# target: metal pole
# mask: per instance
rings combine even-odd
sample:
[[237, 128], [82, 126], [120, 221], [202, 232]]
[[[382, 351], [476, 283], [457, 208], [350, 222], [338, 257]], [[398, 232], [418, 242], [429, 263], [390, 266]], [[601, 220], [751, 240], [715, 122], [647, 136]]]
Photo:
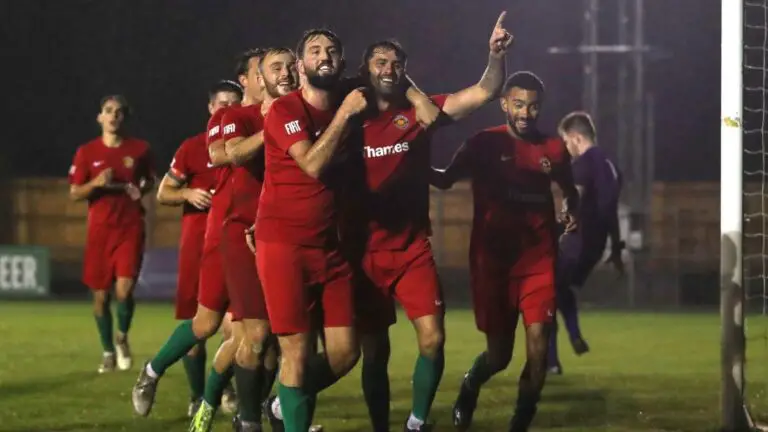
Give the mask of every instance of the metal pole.
[[[616, 146], [619, 169], [626, 175], [630, 173], [628, 161], [627, 162], [628, 154], [629, 141], [627, 131], [627, 82], [628, 78], [627, 59], [622, 55], [619, 59], [617, 98], [617, 139]], [[627, 29], [629, 22], [627, 0], [618, 0], [618, 45], [628, 45], [628, 33]]]
[[[598, 100], [598, 53], [592, 52], [583, 57], [583, 109], [589, 111], [599, 125]], [[598, 42], [598, 22], [599, 0], [585, 0], [584, 27], [584, 31], [585, 39], [583, 44], [589, 46], [597, 46]]]
[[[633, 43], [635, 51], [633, 55], [634, 71], [634, 91], [632, 107], [632, 114], [633, 118], [632, 127], [633, 136], [632, 143], [633, 149], [632, 174], [634, 194], [632, 207], [636, 210], [642, 208], [645, 203], [644, 197], [646, 188], [643, 177], [644, 145], [643, 141], [644, 77], [644, 56], [642, 49], [644, 45], [643, 16], [643, 0], [635, 0], [634, 23], [634, 39]], [[643, 231], [647, 236], [647, 224], [644, 216]]]

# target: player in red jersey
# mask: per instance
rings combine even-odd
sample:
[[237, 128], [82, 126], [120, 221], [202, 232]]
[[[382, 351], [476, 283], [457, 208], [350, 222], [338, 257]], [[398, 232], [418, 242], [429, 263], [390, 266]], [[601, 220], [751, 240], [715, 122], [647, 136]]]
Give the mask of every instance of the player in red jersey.
[[[191, 348], [215, 334], [223, 320], [229, 303], [222, 260], [219, 251], [221, 228], [229, 207], [230, 195], [229, 179], [231, 174], [230, 161], [223, 152], [224, 148], [221, 121], [224, 114], [233, 106], [218, 109], [209, 119], [207, 140], [209, 155], [212, 165], [217, 166], [217, 180], [208, 215], [201, 261], [197, 311], [193, 319], [182, 322], [152, 360], [148, 362], [142, 370], [132, 391], [132, 400], [135, 412], [143, 416], [148, 415], [153, 405], [159, 380], [165, 370], [183, 357]], [[232, 330], [233, 336], [219, 347], [204, 390], [203, 401], [211, 407], [218, 408], [225, 388], [232, 375], [232, 364], [237, 347], [235, 341], [240, 327], [233, 322]], [[261, 50], [249, 50], [240, 57], [236, 71], [241, 84], [247, 89], [254, 86], [247, 86], [247, 81], [256, 81]], [[261, 92], [244, 91], [243, 102], [248, 104], [261, 101]]]
[[[203, 132], [185, 140], [175, 154], [169, 170], [160, 183], [157, 195], [157, 199], [160, 204], [172, 206], [182, 206], [181, 236], [179, 246], [179, 262], [176, 297], [176, 310], [175, 315], [177, 320], [188, 320], [194, 318], [197, 308], [197, 304], [200, 264], [202, 256], [208, 210], [211, 203], [212, 193], [215, 189], [216, 172], [209, 159], [206, 140], [207, 132]], [[188, 411], [190, 417], [196, 412], [202, 399], [205, 381], [206, 350], [204, 341], [195, 347], [182, 359], [191, 391], [191, 400]], [[223, 80], [213, 86], [209, 91], [208, 111], [212, 116], [218, 109], [240, 102], [242, 95], [242, 90], [235, 82]]]
[[[258, 271], [262, 282], [272, 330], [278, 335], [282, 356], [278, 392], [280, 404], [285, 407], [284, 429], [289, 432], [306, 431], [310, 426], [315, 395], [344, 375], [353, 367], [359, 356], [353, 325], [354, 310], [350, 266], [339, 254], [335, 194], [329, 182], [327, 169], [352, 121], [366, 106], [365, 97], [359, 89], [351, 92], [340, 105], [340, 78], [343, 68], [343, 47], [338, 37], [329, 30], [310, 30], [304, 34], [296, 49], [298, 70], [306, 79], [300, 90], [282, 97], [274, 102], [266, 118], [264, 131], [266, 171], [257, 217], [255, 233]], [[325, 355], [311, 355], [311, 313], [313, 307], [322, 309], [325, 340]], [[273, 423], [278, 410], [268, 409], [266, 413]]]
[[[546, 375], [547, 343], [555, 307], [554, 268], [557, 241], [554, 202], [551, 190], [552, 182], [556, 182], [563, 191], [569, 212], [575, 211], [578, 201], [578, 194], [573, 182], [569, 156], [560, 138], [546, 136], [535, 127], [545, 87], [540, 79], [530, 72], [517, 72], [506, 80], [501, 99], [501, 107], [506, 115], [506, 124], [484, 130], [471, 138], [458, 150], [449, 166], [443, 171], [433, 171], [432, 184], [443, 189], [464, 178], [471, 178], [474, 201], [474, 218], [470, 244], [470, 269], [475, 316], [478, 329], [486, 334], [487, 350], [479, 356], [465, 376], [453, 412], [453, 423], [460, 429], [469, 428], [481, 386], [495, 374], [507, 367], [512, 357], [515, 331], [519, 315], [523, 316], [526, 334], [527, 361], [520, 378], [517, 404], [509, 431], [527, 431], [534, 416]], [[571, 217], [568, 230], [576, 227]]]
[[[87, 236], [82, 281], [92, 290], [94, 301], [94, 311], [103, 349], [103, 359], [98, 369], [99, 373], [109, 372], [115, 369], [126, 370], [132, 366], [132, 360], [127, 337], [134, 311], [133, 289], [140, 269], [144, 250], [144, 210], [140, 199], [155, 185], [155, 175], [149, 144], [144, 141], [126, 136], [123, 132], [124, 121], [130, 116], [130, 108], [122, 95], [111, 95], [102, 99], [97, 120], [101, 127], [101, 136], [79, 147], [69, 171], [70, 196], [74, 201], [88, 200]], [[113, 341], [113, 325], [110, 304], [110, 291], [113, 281], [117, 300], [118, 336]]]
[[[346, 182], [367, 185], [358, 197], [345, 200], [351, 209], [345, 215], [345, 227], [357, 226], [347, 235], [341, 234], [345, 248], [356, 243], [363, 253], [349, 258], [360, 271], [361, 285], [356, 293], [358, 322], [362, 333], [363, 369], [363, 388], [374, 431], [389, 431], [389, 383], [387, 371], [390, 349], [388, 327], [396, 322], [394, 299], [400, 303], [415, 328], [419, 351], [413, 374], [413, 402], [411, 414], [406, 420], [404, 430], [415, 431], [431, 430], [426, 421], [442, 376], [444, 361], [443, 297], [428, 237], [430, 233], [429, 206], [430, 134], [416, 122], [414, 108], [406, 101], [400, 85], [405, 76], [407, 55], [400, 45], [392, 41], [381, 41], [368, 46], [363, 56], [361, 75], [370, 87], [376, 103], [369, 116], [364, 117], [362, 152], [366, 179]], [[477, 84], [452, 94], [431, 97], [435, 104], [451, 119], [458, 120], [496, 98], [501, 91], [505, 75], [505, 51], [513, 39], [503, 27], [505, 13], [501, 13], [489, 41], [490, 50], [488, 66]]]

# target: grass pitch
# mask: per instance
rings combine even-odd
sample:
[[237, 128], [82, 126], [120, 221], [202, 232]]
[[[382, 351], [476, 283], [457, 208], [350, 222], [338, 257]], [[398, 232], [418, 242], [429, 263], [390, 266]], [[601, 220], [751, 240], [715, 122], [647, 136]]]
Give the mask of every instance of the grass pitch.
[[[664, 314], [587, 312], [582, 317], [583, 329], [593, 351], [582, 357], [575, 357], [565, 340], [559, 345], [566, 375], [549, 378], [533, 431], [714, 431], [719, 423], [719, 319], [716, 314]], [[129, 394], [141, 363], [156, 352], [174, 326], [171, 305], [138, 304], [131, 340], [136, 364], [133, 371], [100, 376], [95, 372], [101, 352], [88, 303], [0, 303], [0, 431], [52, 432], [57, 431], [186, 431], [187, 385], [181, 365], [171, 368], [160, 384], [157, 402], [149, 419], [133, 416]], [[451, 431], [450, 411], [462, 375], [485, 344], [481, 334], [476, 331], [470, 310], [449, 310], [447, 322], [446, 372], [431, 415], [439, 431]], [[315, 423], [323, 424], [326, 431], [369, 431], [359, 378], [358, 369], [319, 397]], [[403, 318], [392, 330], [393, 350], [390, 371], [392, 386], [392, 430], [400, 430], [410, 407], [410, 378], [416, 353], [413, 329]], [[505, 431], [514, 402], [522, 355], [518, 354], [509, 370], [495, 377], [483, 390], [473, 431]], [[749, 371], [751, 399], [756, 411], [768, 412], [763, 403], [768, 350], [764, 343], [750, 344], [750, 356], [757, 364]], [[215, 431], [231, 430], [228, 416], [221, 415]], [[767, 328], [761, 322], [757, 329]]]

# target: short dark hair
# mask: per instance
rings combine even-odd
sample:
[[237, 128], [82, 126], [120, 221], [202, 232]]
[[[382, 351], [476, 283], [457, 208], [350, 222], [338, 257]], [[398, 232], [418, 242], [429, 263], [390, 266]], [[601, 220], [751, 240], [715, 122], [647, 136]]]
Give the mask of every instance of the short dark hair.
[[241, 86], [235, 82], [231, 80], [220, 80], [209, 88], [208, 95], [211, 101], [215, 98], [218, 93], [223, 92], [231, 92], [237, 94], [238, 98], [242, 99], [243, 94], [243, 90]]
[[526, 90], [535, 91], [538, 93], [543, 94], [545, 90], [544, 82], [536, 75], [532, 72], [528, 71], [518, 71], [508, 76], [504, 84], [502, 92], [506, 94], [514, 87], [520, 88]]
[[367, 73], [368, 68], [368, 64], [377, 49], [390, 50], [395, 52], [396, 56], [404, 62], [406, 62], [408, 57], [407, 54], [401, 44], [396, 39], [386, 39], [377, 41], [371, 44], [364, 50], [359, 68], [361, 74]]
[[100, 101], [99, 110], [100, 108], [100, 112], [108, 102], [111, 101], [117, 102], [121, 107], [123, 112], [123, 116], [126, 118], [130, 117], [132, 113], [132, 109], [125, 96], [121, 94], [111, 94], [103, 97]]
[[332, 30], [325, 28], [316, 28], [305, 31], [298, 43], [295, 52], [298, 58], [303, 58], [306, 44], [309, 40], [322, 36], [327, 37], [333, 44], [337, 46], [343, 58], [344, 52], [343, 45], [340, 39]]
[[246, 75], [248, 71], [249, 67], [249, 61], [253, 58], [257, 57], [262, 58], [264, 54], [264, 50], [261, 48], [254, 48], [244, 51], [238, 58], [236, 63], [235, 72], [236, 76]]
[[271, 55], [275, 55], [287, 53], [295, 56], [294, 52], [290, 48], [286, 47], [268, 47], [263, 49], [263, 54], [260, 56], [259, 65], [261, 71], [263, 66], [263, 62], [267, 56]]
[[562, 133], [569, 133], [574, 132], [586, 138], [591, 141], [595, 141], [596, 137], [596, 129], [593, 121], [591, 117], [587, 112], [581, 111], [576, 111], [568, 114], [559, 122], [558, 130]]

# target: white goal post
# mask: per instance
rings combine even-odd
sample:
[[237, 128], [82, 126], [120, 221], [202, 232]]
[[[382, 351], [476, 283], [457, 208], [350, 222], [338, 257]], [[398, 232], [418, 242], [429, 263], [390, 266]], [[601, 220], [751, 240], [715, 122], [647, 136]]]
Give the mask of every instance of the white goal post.
[[721, 188], [720, 202], [721, 262], [721, 353], [722, 374], [721, 379], [721, 426], [723, 431], [734, 431], [749, 430], [751, 423], [744, 401], [744, 373], [745, 351], [744, 310], [745, 297], [743, 284], [742, 261], [743, 182], [742, 87], [744, 0], [721, 0], [722, 15], [721, 50]]

